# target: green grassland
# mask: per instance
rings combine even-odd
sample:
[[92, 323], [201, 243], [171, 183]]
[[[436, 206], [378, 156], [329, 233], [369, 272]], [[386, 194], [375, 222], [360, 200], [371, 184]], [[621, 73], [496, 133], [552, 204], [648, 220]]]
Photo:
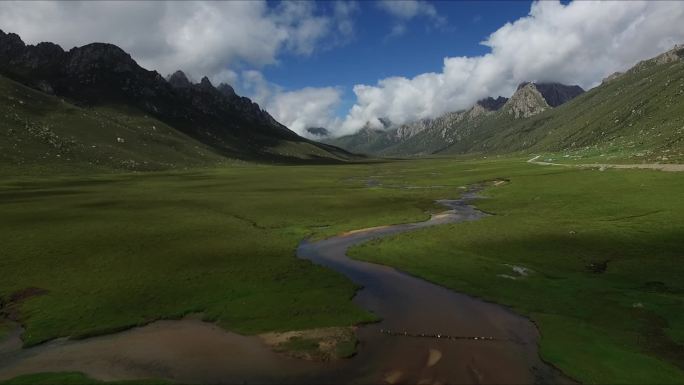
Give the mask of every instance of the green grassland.
[[[352, 229], [423, 220], [440, 209], [433, 200], [456, 197], [465, 185], [495, 178], [507, 178], [511, 183], [488, 190], [478, 206], [495, 215], [476, 222], [428, 228], [353, 248], [353, 256], [394, 266], [459, 291], [508, 305], [537, 322], [542, 333], [541, 350], [543, 357], [575, 378], [588, 382], [683, 382], [684, 300], [682, 253], [684, 179], [678, 173], [620, 170], [583, 170], [526, 164], [525, 158], [489, 159], [437, 159], [317, 166], [271, 166], [242, 164], [210, 169], [142, 173], [70, 174], [23, 176], [6, 174], [0, 182], [1, 297], [5, 303], [13, 294], [29, 288], [42, 288], [44, 293], [24, 299], [17, 305], [27, 347], [61, 336], [82, 338], [196, 312], [230, 330], [245, 334], [359, 324], [376, 319], [350, 301], [357, 287], [339, 274], [296, 258], [295, 247], [306, 237], [321, 238]], [[527, 267], [533, 271], [528, 277], [518, 277], [507, 264]]]
[[[267, 166], [247, 165], [195, 171], [75, 176], [4, 177], [0, 183], [0, 241], [2, 245], [0, 296], [7, 302], [12, 295], [28, 288], [39, 288], [46, 293], [28, 298], [19, 304], [24, 343], [29, 346], [60, 336], [84, 337], [118, 330], [164, 318], [177, 318], [200, 311], [206, 318], [234, 331], [249, 333], [350, 325], [375, 319], [349, 301], [357, 288], [340, 275], [295, 257], [297, 243], [308, 236], [322, 237], [353, 229], [427, 219], [427, 212], [436, 210], [433, 199], [458, 195], [460, 185], [514, 172], [547, 172], [540, 167], [531, 167], [518, 161], [514, 167], [502, 164], [460, 165], [452, 160], [420, 161], [338, 166]], [[371, 180], [380, 181], [377, 187], [368, 187]], [[440, 188], [401, 188], [434, 185]]]
[[[509, 184], [486, 191], [487, 199], [478, 200], [477, 206], [494, 215], [479, 221], [431, 228], [370, 242], [353, 248], [349, 253], [355, 258], [390, 265], [456, 290], [510, 306], [516, 311], [529, 317], [539, 326], [542, 335], [541, 353], [544, 358], [578, 380], [588, 383], [680, 383], [684, 382], [684, 242], [684, 199], [684, 178], [678, 173], [631, 170], [585, 170], [545, 167], [546, 175], [513, 175]], [[514, 272], [514, 265], [532, 270], [527, 276]]]

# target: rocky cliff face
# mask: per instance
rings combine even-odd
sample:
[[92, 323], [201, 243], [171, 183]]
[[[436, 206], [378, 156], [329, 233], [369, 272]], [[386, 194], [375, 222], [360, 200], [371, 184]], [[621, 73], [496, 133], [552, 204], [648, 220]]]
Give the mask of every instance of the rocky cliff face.
[[657, 56], [651, 60], [657, 65], [661, 64], [665, 64], [672, 63], [678, 61], [684, 60], [684, 43], [676, 45], [670, 50], [662, 54]]
[[576, 97], [585, 91], [579, 86], [569, 86], [557, 83], [532, 83], [524, 82], [519, 85], [517, 90], [505, 104], [503, 108], [508, 114], [513, 115], [516, 119], [521, 118], [526, 118], [542, 112], [552, 107], [556, 107]]
[[489, 111], [496, 111], [500, 109], [509, 99], [504, 97], [500, 96], [496, 98], [496, 99], [492, 97], [488, 97], [484, 99], [479, 100], [476, 104]]
[[556, 107], [567, 102], [572, 99], [584, 93], [583, 89], [577, 85], [569, 86], [557, 83], [535, 83], [534, 85], [549, 106]]
[[477, 102], [474, 106], [467, 110], [446, 113], [434, 119], [424, 119], [399, 126], [390, 134], [395, 142], [405, 140], [427, 131], [438, 133], [443, 138], [447, 138], [451, 127], [460, 122], [477, 118], [488, 115], [502, 107], [508, 99], [503, 97], [494, 98], [488, 97]]
[[[0, 32], [0, 74], [42, 91], [61, 96], [81, 105], [121, 104], [137, 108], [157, 118], [202, 141], [237, 151], [261, 148], [265, 143], [280, 140], [304, 140], [279, 123], [250, 99], [236, 95], [232, 87], [224, 83], [215, 88], [206, 77], [198, 84], [192, 84], [180, 70], [165, 80], [158, 72], [143, 69], [125, 51], [111, 44], [95, 43], [65, 51], [57, 45], [50, 43], [27, 45], [15, 34]], [[239, 140], [241, 145], [235, 146], [235, 140]]]
[[505, 112], [511, 115], [515, 118], [526, 118], [542, 112], [550, 107], [533, 83], [522, 83], [507, 102], [503, 108]]

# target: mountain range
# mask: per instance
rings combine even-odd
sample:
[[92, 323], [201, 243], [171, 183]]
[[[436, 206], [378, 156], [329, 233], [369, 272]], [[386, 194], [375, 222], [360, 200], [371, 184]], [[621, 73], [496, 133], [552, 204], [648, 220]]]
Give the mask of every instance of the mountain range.
[[[230, 85], [221, 84], [216, 87], [205, 77], [197, 84], [192, 84], [180, 70], [166, 78], [155, 71], [149, 71], [139, 66], [130, 55], [115, 45], [100, 43], [93, 43], [66, 51], [56, 44], [46, 43], [27, 45], [16, 34], [0, 32], [0, 74], [6, 87], [18, 92], [18, 88], [8, 81], [14, 81], [32, 90], [20, 90], [28, 98], [36, 98], [50, 102], [43, 96], [51, 96], [81, 111], [86, 115], [106, 109], [109, 114], [127, 116], [135, 113], [158, 122], [147, 126], [167, 126], [179, 140], [192, 142], [191, 147], [200, 147], [212, 154], [208, 158], [220, 158], [265, 161], [292, 161], [303, 160], [336, 161], [347, 159], [352, 155], [339, 149], [302, 138], [281, 124], [248, 98], [238, 96]], [[109, 124], [81, 122], [85, 130], [99, 130], [103, 141], [86, 144], [106, 146], [121, 137], [114, 128], [108, 134]], [[148, 141], [154, 141], [155, 132], [127, 133], [129, 143], [143, 141], [149, 136]], [[49, 128], [55, 136], [65, 127], [56, 120], [50, 123], [37, 121], [30, 124]], [[83, 137], [94, 133], [64, 132], [63, 140], [78, 143]], [[12, 115], [15, 119], [31, 121], [40, 117], [34, 113], [20, 114], [20, 103]], [[14, 148], [31, 146], [29, 135], [18, 142], [7, 143], [2, 147]], [[117, 142], [122, 147], [126, 146], [127, 140]], [[165, 163], [163, 156], [155, 163]], [[128, 127], [135, 132], [137, 127]], [[79, 146], [71, 146], [74, 151]], [[43, 139], [35, 138], [37, 143]]]
[[525, 83], [519, 85], [518, 89], [510, 99], [502, 96], [486, 98], [478, 101], [474, 106], [467, 110], [447, 113], [435, 119], [425, 119], [394, 127], [387, 123], [383, 129], [375, 129], [367, 125], [356, 134], [331, 140], [329, 142], [352, 151], [380, 155], [424, 155], [436, 152], [472, 134], [471, 130], [486, 118], [495, 115], [498, 111], [515, 119], [533, 116], [555, 106], [561, 105], [584, 92], [579, 86], [568, 86], [556, 83]]
[[579, 87], [552, 83], [523, 82], [509, 99], [503, 97], [483, 99], [467, 110], [447, 113], [434, 119], [426, 119], [398, 126], [391, 125], [383, 129], [374, 129], [367, 126], [355, 134], [326, 140], [326, 142], [352, 151], [380, 156], [423, 156], [428, 155], [530, 153], [550, 152], [561, 153], [565, 156], [603, 156], [634, 160], [667, 162], [684, 160], [684, 47], [679, 45], [657, 57], [642, 61], [626, 72], [611, 75], [599, 85], [586, 92]]
[[450, 112], [436, 118], [395, 125], [387, 118], [380, 118], [381, 128], [368, 124], [355, 134], [332, 139], [326, 127], [308, 127], [307, 134], [320, 139], [322, 143], [298, 136], [249, 99], [238, 95], [228, 83], [214, 86], [206, 76], [194, 84], [181, 70], [164, 77], [158, 73], [141, 68], [126, 52], [111, 44], [93, 43], [66, 51], [52, 42], [28, 46], [16, 34], [0, 32], [0, 137], [0, 167], [32, 166], [45, 164], [135, 170], [154, 170], [195, 167], [233, 161], [278, 162], [342, 162], [361, 158], [357, 154], [400, 157], [464, 154], [561, 153], [565, 156], [603, 156], [644, 161], [676, 162], [684, 159], [684, 46], [678, 46], [654, 58], [642, 61], [623, 73], [615, 73], [587, 92], [578, 86], [530, 82], [521, 83], [510, 98], [499, 96], [482, 99], [466, 110]]

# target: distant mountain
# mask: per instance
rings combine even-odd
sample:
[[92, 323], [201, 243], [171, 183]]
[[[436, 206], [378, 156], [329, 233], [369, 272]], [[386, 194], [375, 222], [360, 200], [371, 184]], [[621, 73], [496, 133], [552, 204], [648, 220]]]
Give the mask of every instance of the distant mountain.
[[126, 52], [111, 44], [95, 43], [65, 51], [56, 44], [46, 43], [27, 45], [15, 34], [0, 32], [0, 74], [34, 89], [63, 98], [83, 108], [110, 107], [125, 109], [134, 109], [150, 116], [203, 144], [224, 157], [263, 161], [286, 161], [299, 159], [338, 160], [350, 156], [345, 151], [316, 143], [300, 137], [278, 122], [248, 98], [238, 96], [228, 84], [222, 84], [215, 88], [205, 76], [198, 84], [192, 84], [180, 70], [165, 79], [155, 71], [148, 71], [138, 65]]
[[391, 128], [389, 119], [382, 119], [383, 129], [372, 129], [368, 124], [356, 134], [328, 140], [326, 142], [355, 152], [388, 156], [412, 156], [429, 154], [445, 147], [459, 139], [462, 133], [450, 129], [458, 125], [467, 125], [475, 122], [491, 114], [501, 108], [508, 99], [503, 97], [494, 98], [490, 97], [479, 101], [469, 110], [448, 113], [434, 119], [425, 119]]
[[[329, 140], [326, 142], [355, 152], [371, 154], [392, 156], [423, 155], [432, 153], [447, 146], [460, 138], [463, 133], [450, 129], [458, 125], [466, 126], [479, 120], [502, 108], [508, 99], [504, 97], [489, 97], [479, 101], [471, 108], [467, 110], [447, 113], [435, 119], [425, 119], [392, 128], [386, 126], [382, 129], [371, 129], [368, 125], [355, 134]], [[384, 118], [383, 122], [390, 122]]]
[[315, 136], [324, 138], [329, 136], [329, 132], [326, 128], [320, 127], [310, 127], [306, 129], [308, 133]]
[[657, 57], [642, 61], [626, 72], [612, 74], [600, 85], [585, 93], [580, 87], [551, 83], [522, 83], [510, 98], [485, 99], [466, 111], [448, 113], [438, 118], [423, 120], [374, 134], [373, 146], [359, 146], [359, 137], [368, 138], [368, 133], [364, 132], [328, 141], [351, 151], [363, 152], [385, 156], [415, 156], [435, 154], [496, 154], [516, 152], [561, 152], [569, 156], [613, 156], [641, 161], [684, 161], [684, 46], [679, 45]]
[[500, 96], [496, 98], [496, 99], [492, 97], [488, 97], [477, 102], [477, 104], [487, 110], [492, 111], [496, 111], [500, 109], [509, 99], [504, 97]]
[[552, 107], [557, 107], [569, 101], [585, 92], [580, 86], [576, 85], [569, 86], [558, 83], [532, 83], [540, 93], [548, 105]]
[[527, 153], [554, 152], [570, 156], [599, 156], [629, 159], [634, 162], [684, 162], [684, 46], [679, 45], [666, 52], [651, 59], [642, 61], [622, 74], [615, 75], [598, 86], [555, 108], [548, 108], [537, 114], [526, 118], [514, 119], [503, 111], [482, 121], [465, 140], [451, 145], [436, 152], [442, 154], [485, 153], [489, 154], [517, 152], [523, 151]]
[[[432, 154], [444, 151], [453, 146], [460, 148], [468, 143], [470, 138], [478, 135], [476, 129], [482, 123], [498, 117], [508, 120], [526, 119], [566, 102], [583, 93], [583, 89], [578, 86], [568, 86], [556, 83], [534, 83], [526, 82], [520, 84], [515, 93], [509, 99], [501, 96], [496, 98], [490, 97], [480, 100], [468, 110], [448, 113], [434, 119], [426, 119], [400, 126], [386, 131], [375, 133], [372, 141], [364, 140], [359, 141], [351, 137], [358, 135], [368, 139], [369, 133], [363, 131], [350, 136], [329, 140], [328, 143], [342, 147], [351, 151], [386, 156], [416, 156]], [[509, 124], [507, 121], [500, 124]]]
[[524, 82], [519, 85], [516, 91], [506, 103], [503, 107], [504, 111], [516, 118], [527, 118], [542, 112], [552, 107], [556, 107], [585, 92], [580, 86], [568, 86], [557, 83], [536, 83]]

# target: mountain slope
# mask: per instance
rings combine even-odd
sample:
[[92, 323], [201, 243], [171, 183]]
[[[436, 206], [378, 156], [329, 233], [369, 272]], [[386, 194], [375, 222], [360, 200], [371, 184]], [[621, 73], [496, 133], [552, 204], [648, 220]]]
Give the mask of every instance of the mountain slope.
[[[568, 86], [556, 83], [526, 83], [521, 84], [511, 98], [499, 97], [495, 99], [491, 97], [479, 101], [468, 110], [448, 113], [434, 119], [425, 119], [417, 122], [406, 124], [392, 130], [375, 132], [369, 146], [358, 134], [330, 140], [328, 142], [354, 152], [369, 153], [385, 156], [416, 156], [432, 154], [450, 148], [462, 149], [472, 145], [471, 138], [478, 135], [478, 126], [499, 116], [504, 122], [500, 124], [510, 124], [520, 119], [528, 118], [566, 102], [584, 92], [579, 86]], [[368, 138], [368, 133], [363, 132], [360, 136]]]
[[[579, 87], [554, 84], [523, 83], [509, 100], [496, 111], [461, 119], [452, 119], [462, 113], [450, 113], [431, 121], [442, 122], [439, 130], [427, 129], [407, 139], [391, 141], [384, 146], [375, 146], [372, 153], [387, 156], [410, 156], [430, 154], [499, 154], [517, 152], [535, 153], [546, 152], [561, 153], [566, 156], [593, 157], [603, 156], [640, 162], [684, 162], [684, 46], [675, 46], [675, 48], [656, 57], [639, 63], [627, 72], [613, 74], [600, 85], [585, 93]], [[352, 151], [363, 151], [354, 145], [353, 135], [329, 141]], [[392, 130], [375, 136], [392, 136]]]
[[108, 107], [82, 108], [0, 76], [0, 165], [7, 167], [25, 166], [30, 167], [47, 165], [51, 167], [94, 168], [141, 170], [157, 170], [183, 167], [202, 166], [227, 161], [210, 147], [139, 111], [132, 109], [125, 110]]
[[355, 134], [327, 140], [327, 143], [347, 149], [353, 152], [373, 154], [387, 156], [412, 156], [429, 154], [442, 149], [459, 140], [468, 133], [468, 128], [473, 126], [478, 122], [504, 106], [508, 99], [501, 97], [495, 99], [490, 97], [479, 101], [470, 109], [463, 111], [451, 112], [434, 119], [426, 119], [406, 124], [390, 129], [371, 129], [367, 126]]
[[451, 146], [439, 153], [492, 152], [500, 153], [524, 150], [530, 152], [562, 152], [567, 155], [596, 156], [602, 155], [644, 161], [683, 161], [684, 147], [684, 47], [679, 46], [655, 58], [641, 62], [625, 73], [554, 109], [550, 109], [527, 119], [512, 121], [501, 115], [495, 116], [481, 124], [468, 142], [459, 146]]
[[0, 74], [40, 91], [65, 98], [69, 101], [86, 108], [104, 107], [127, 110], [133, 109], [156, 119], [211, 148], [224, 157], [252, 160], [285, 161], [296, 159], [339, 160], [350, 156], [346, 152], [302, 138], [279, 123], [247, 98], [236, 95], [230, 86], [223, 84], [216, 88], [205, 78], [198, 84], [191, 84], [181, 72], [168, 81], [156, 72], [143, 69], [125, 52], [112, 44], [95, 43], [65, 51], [55, 44], [43, 43], [33, 46], [24, 44], [18, 36], [0, 31]]

